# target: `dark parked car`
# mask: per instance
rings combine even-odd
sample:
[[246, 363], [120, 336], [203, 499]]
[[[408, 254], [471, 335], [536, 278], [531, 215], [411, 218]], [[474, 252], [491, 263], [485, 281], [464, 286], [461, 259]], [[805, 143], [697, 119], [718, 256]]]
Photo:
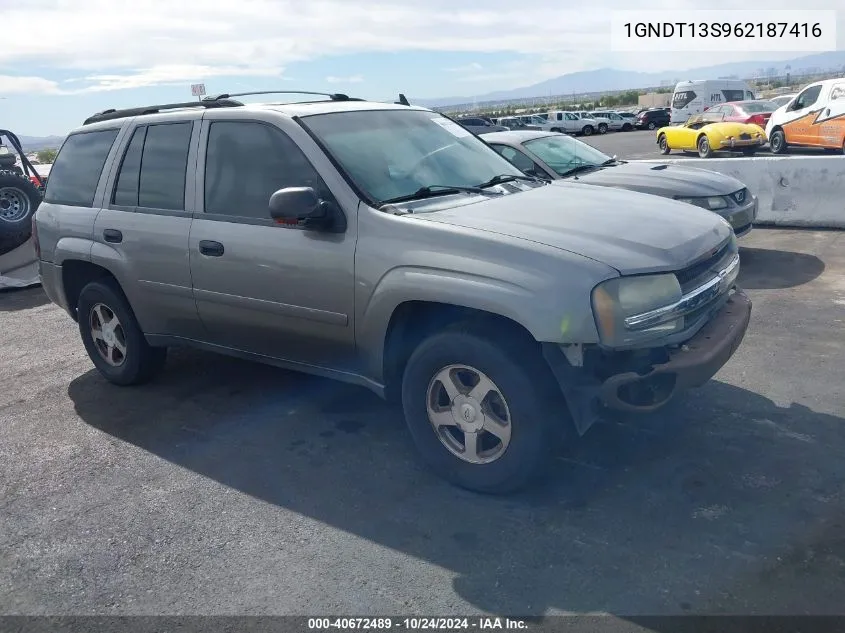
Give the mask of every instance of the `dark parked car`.
[[738, 179], [712, 171], [680, 165], [668, 166], [618, 160], [605, 154], [588, 144], [563, 134], [540, 131], [512, 131], [487, 135], [484, 140], [505, 158], [526, 174], [546, 180], [576, 180], [584, 184], [625, 189], [678, 200], [715, 212], [729, 222], [738, 237], [750, 232], [758, 210], [758, 200]]
[[460, 117], [455, 120], [471, 132], [478, 135], [494, 132], [507, 131], [507, 127], [494, 124], [487, 119], [480, 117]]
[[670, 112], [662, 108], [656, 108], [643, 111], [638, 114], [636, 119], [635, 126], [638, 129], [646, 129], [653, 130], [670, 124]]

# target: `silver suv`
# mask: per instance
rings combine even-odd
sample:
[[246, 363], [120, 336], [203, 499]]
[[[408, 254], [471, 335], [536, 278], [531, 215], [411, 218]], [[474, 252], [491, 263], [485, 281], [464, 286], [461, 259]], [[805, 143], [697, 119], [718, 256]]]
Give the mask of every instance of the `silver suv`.
[[400, 403], [418, 450], [438, 474], [461, 486], [486, 493], [520, 488], [544, 470], [553, 438], [584, 433], [605, 409], [648, 412], [661, 408], [678, 390], [707, 382], [734, 353], [748, 326], [752, 304], [735, 285], [739, 264], [736, 239], [727, 222], [708, 211], [656, 196], [574, 183], [554, 185], [524, 175], [479, 138], [451, 120], [423, 107], [360, 101], [339, 94], [307, 103], [244, 105], [231, 94], [204, 101], [99, 113], [69, 135], [58, 155], [34, 224], [43, 288], [75, 320], [92, 363], [112, 384], [131, 385], [147, 381], [162, 367], [168, 346], [186, 345], [359, 384]]

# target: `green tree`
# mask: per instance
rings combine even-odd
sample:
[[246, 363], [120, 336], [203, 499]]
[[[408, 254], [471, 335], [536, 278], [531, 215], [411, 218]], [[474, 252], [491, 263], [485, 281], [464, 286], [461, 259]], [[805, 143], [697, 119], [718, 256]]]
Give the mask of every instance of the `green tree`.
[[36, 154], [38, 161], [43, 164], [52, 164], [54, 161], [58, 152], [56, 149], [51, 148], [49, 149], [45, 149], [39, 150]]

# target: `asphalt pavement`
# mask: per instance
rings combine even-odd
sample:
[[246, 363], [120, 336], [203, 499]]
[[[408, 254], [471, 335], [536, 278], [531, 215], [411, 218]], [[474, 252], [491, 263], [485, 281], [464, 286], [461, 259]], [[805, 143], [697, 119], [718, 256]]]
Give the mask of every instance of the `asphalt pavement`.
[[756, 229], [743, 241], [741, 282], [754, 301], [751, 327], [738, 353], [712, 382], [678, 400], [664, 413], [643, 418], [618, 417], [594, 427], [581, 441], [559, 452], [551, 482], [513, 497], [493, 498], [458, 490], [434, 477], [419, 464], [399, 414], [363, 389], [199, 352], [172, 353], [164, 374], [151, 385], [133, 388], [111, 387], [92, 369], [73, 322], [37, 289], [0, 293], [0, 613], [11, 614], [496, 614], [522, 615], [601, 611], [624, 615], [708, 613], [841, 614], [845, 583], [845, 389], [842, 378], [845, 355], [845, 233]]
[[[609, 132], [603, 135], [581, 136], [577, 138], [595, 147], [601, 151], [611, 156], [616, 155], [621, 159], [635, 160], [673, 158], [698, 158], [697, 153], [689, 153], [674, 151], [667, 156], [660, 154], [656, 141], [656, 131], [640, 130], [635, 130], [628, 132]], [[781, 155], [772, 155], [767, 146], [756, 155], [787, 159], [791, 156], [800, 155], [815, 155], [822, 156], [827, 155], [821, 150], [806, 148], [790, 148], [789, 153]], [[718, 152], [715, 156], [722, 157], [742, 157], [741, 153]]]

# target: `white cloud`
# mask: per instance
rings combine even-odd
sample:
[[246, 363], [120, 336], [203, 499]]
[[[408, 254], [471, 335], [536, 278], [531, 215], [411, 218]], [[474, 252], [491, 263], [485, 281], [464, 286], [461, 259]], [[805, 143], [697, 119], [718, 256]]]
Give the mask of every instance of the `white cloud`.
[[[74, 90], [103, 91], [172, 83], [184, 84], [220, 76], [241, 77], [277, 75], [290, 63], [323, 56], [359, 52], [393, 52], [403, 50], [452, 51], [471, 53], [501, 52], [544, 56], [545, 61], [517, 69], [483, 68], [471, 63], [463, 72], [498, 76], [507, 75], [522, 85], [557, 75], [602, 66], [659, 71], [749, 58], [733, 53], [719, 54], [715, 43], [711, 52], [692, 54], [610, 54], [610, 22], [613, 9], [631, 9], [630, 0], [604, 0], [579, 10], [560, 0], [536, 0], [530, 12], [508, 0], [467, 0], [457, 8], [453, 0], [428, 0], [424, 4], [402, 0], [362, 0], [356, 4], [345, 0], [180, 0], [134, 0], [128, 3], [111, 0], [30, 0], [26, 3], [3, 3], [3, 45], [0, 49], [0, 68], [43, 67], [87, 77], [86, 81], [66, 85]], [[38, 77], [5, 77], [6, 92], [61, 93], [63, 86]], [[648, 7], [651, 11], [695, 9], [701, 6], [698, 0], [659, 0]], [[760, 0], [761, 9], [795, 8], [793, 0]], [[729, 9], [735, 6], [734, 0], [711, 0], [707, 9]], [[828, 8], [831, 0], [810, 0], [812, 5], [801, 9]], [[840, 13], [839, 36], [843, 41], [845, 13]], [[38, 15], [38, 32], [33, 36], [33, 15]]]
[[347, 84], [360, 83], [364, 81], [363, 76], [359, 75], [353, 75], [345, 77], [329, 76], [325, 78], [328, 83]]
[[448, 72], [459, 73], [471, 73], [479, 71], [483, 69], [482, 65], [476, 62], [474, 62], [461, 66], [454, 67], [443, 69]]
[[61, 92], [56, 82], [39, 77], [0, 75], [0, 95], [25, 94], [58, 94]]

